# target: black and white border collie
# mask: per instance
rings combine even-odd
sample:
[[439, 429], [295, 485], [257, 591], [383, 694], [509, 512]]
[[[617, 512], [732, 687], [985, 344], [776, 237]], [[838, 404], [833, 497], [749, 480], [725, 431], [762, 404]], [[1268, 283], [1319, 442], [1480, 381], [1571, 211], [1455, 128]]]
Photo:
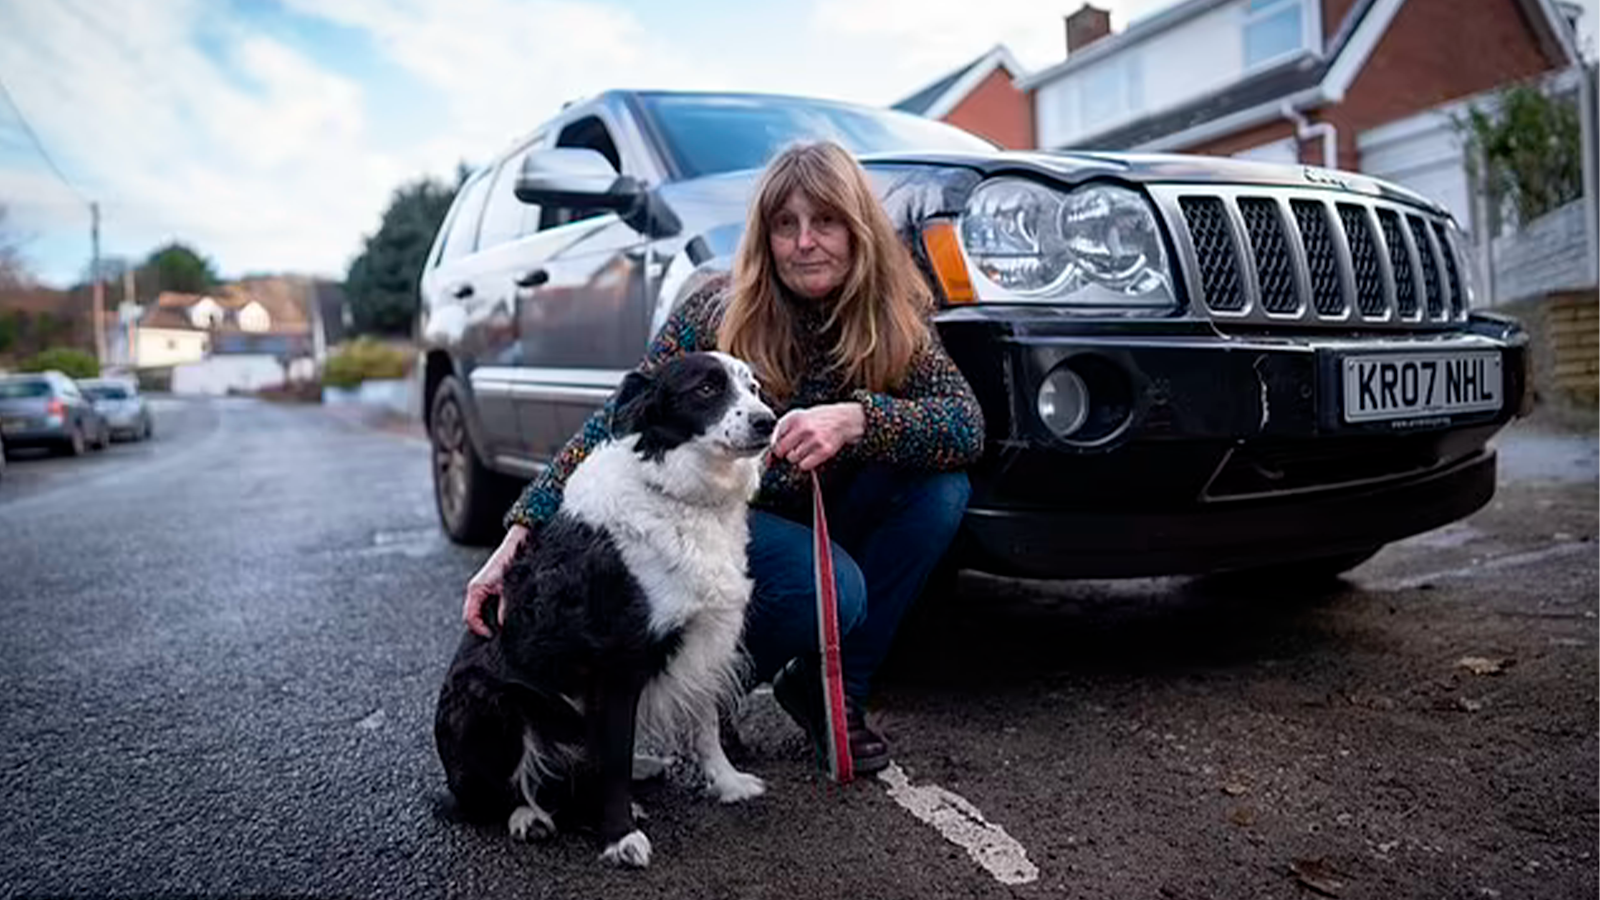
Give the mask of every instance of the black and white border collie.
[[697, 353], [674, 359], [650, 375], [629, 373], [619, 392], [612, 423], [613, 439], [594, 449], [569, 477], [559, 513], [520, 550], [504, 580], [505, 622], [492, 639], [467, 632], [447, 673], [436, 711], [435, 741], [452, 792], [462, 813], [506, 821], [514, 838], [545, 838], [556, 832], [556, 819], [598, 826], [605, 861], [637, 867], [648, 866], [652, 845], [636, 824], [631, 796], [636, 730], [656, 744], [697, 756], [712, 795], [727, 803], [763, 794], [764, 782], [731, 766], [719, 741], [718, 707], [739, 689], [739, 642], [752, 585], [746, 571], [747, 505], [759, 485], [761, 458], [776, 424], [745, 363], [721, 353]]

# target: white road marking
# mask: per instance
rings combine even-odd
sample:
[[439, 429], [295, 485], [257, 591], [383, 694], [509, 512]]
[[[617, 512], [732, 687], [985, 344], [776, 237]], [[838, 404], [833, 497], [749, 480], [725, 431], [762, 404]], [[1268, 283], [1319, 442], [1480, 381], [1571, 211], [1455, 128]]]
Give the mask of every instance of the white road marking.
[[1574, 542], [1557, 544], [1530, 551], [1492, 558], [1472, 565], [1395, 579], [1386, 579], [1368, 583], [1368, 587], [1376, 590], [1393, 591], [1413, 589], [1425, 584], [1441, 580], [1472, 576], [1484, 572], [1538, 563], [1546, 560], [1579, 552], [1594, 554], [1598, 551], [1592, 542]]
[[977, 808], [963, 797], [936, 785], [914, 786], [897, 764], [892, 763], [877, 776], [888, 786], [888, 795], [919, 819], [932, 826], [950, 842], [963, 848], [981, 866], [1002, 884], [1025, 884], [1038, 880], [1039, 870], [1027, 857], [1025, 849], [1000, 826], [988, 821]]

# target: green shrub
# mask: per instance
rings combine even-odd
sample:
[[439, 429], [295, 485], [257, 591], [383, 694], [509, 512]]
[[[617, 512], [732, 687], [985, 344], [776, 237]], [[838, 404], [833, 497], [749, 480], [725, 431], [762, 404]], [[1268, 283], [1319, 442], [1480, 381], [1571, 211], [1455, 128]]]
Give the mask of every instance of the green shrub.
[[324, 366], [323, 383], [334, 388], [354, 389], [367, 379], [396, 379], [405, 376], [409, 357], [404, 350], [367, 338], [360, 338], [342, 346], [328, 358]]
[[76, 349], [57, 347], [53, 347], [40, 352], [21, 362], [20, 371], [37, 372], [57, 370], [72, 378], [93, 378], [99, 375], [99, 365], [93, 355]]

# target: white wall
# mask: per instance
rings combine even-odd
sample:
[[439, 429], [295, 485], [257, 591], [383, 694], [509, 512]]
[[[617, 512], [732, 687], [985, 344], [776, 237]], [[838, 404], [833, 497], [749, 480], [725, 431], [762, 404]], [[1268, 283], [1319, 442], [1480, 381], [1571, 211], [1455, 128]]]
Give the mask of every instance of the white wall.
[[209, 335], [204, 332], [173, 329], [149, 328], [136, 328], [135, 345], [135, 364], [139, 367], [164, 367], [199, 361], [204, 359], [208, 346]]
[[[1246, 0], [1224, 5], [1150, 38], [1125, 47], [1037, 88], [1035, 98], [1039, 146], [1046, 148], [1069, 145], [1137, 118], [1176, 106], [1238, 80], [1244, 75], [1243, 20]], [[1142, 87], [1142, 106], [1110, 121], [1085, 124], [1079, 107], [1084, 89], [1109, 68], [1125, 65], [1137, 66]], [[1309, 21], [1311, 2], [1303, 13]]]
[[1519, 232], [1493, 240], [1493, 302], [1498, 304], [1548, 293], [1573, 290], [1587, 290], [1592, 293], [1595, 286], [1594, 259], [1597, 249], [1589, 240], [1585, 220], [1587, 205], [1581, 198], [1523, 226]]
[[285, 368], [275, 357], [268, 355], [226, 355], [212, 357], [202, 362], [186, 364], [176, 367], [173, 372], [171, 389], [174, 394], [201, 395], [224, 395], [230, 391], [249, 392], [265, 388], [281, 386], [286, 380]]

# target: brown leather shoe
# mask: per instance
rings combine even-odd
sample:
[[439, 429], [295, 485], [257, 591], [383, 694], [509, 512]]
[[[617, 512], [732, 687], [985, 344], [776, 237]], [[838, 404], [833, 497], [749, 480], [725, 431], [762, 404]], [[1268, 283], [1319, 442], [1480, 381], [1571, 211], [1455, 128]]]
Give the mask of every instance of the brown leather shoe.
[[863, 712], [856, 704], [847, 700], [846, 709], [846, 720], [849, 743], [854, 773], [858, 775], [869, 775], [884, 769], [891, 761], [888, 744], [884, 738], [866, 724]]
[[[780, 705], [811, 739], [816, 761], [820, 768], [827, 768], [827, 741], [826, 720], [820, 675], [813, 660], [799, 656], [786, 665], [772, 680], [774, 697]], [[867, 726], [860, 707], [850, 698], [846, 698], [846, 726], [854, 773], [862, 775], [872, 774], [886, 767], [890, 761], [888, 745], [882, 736]]]

